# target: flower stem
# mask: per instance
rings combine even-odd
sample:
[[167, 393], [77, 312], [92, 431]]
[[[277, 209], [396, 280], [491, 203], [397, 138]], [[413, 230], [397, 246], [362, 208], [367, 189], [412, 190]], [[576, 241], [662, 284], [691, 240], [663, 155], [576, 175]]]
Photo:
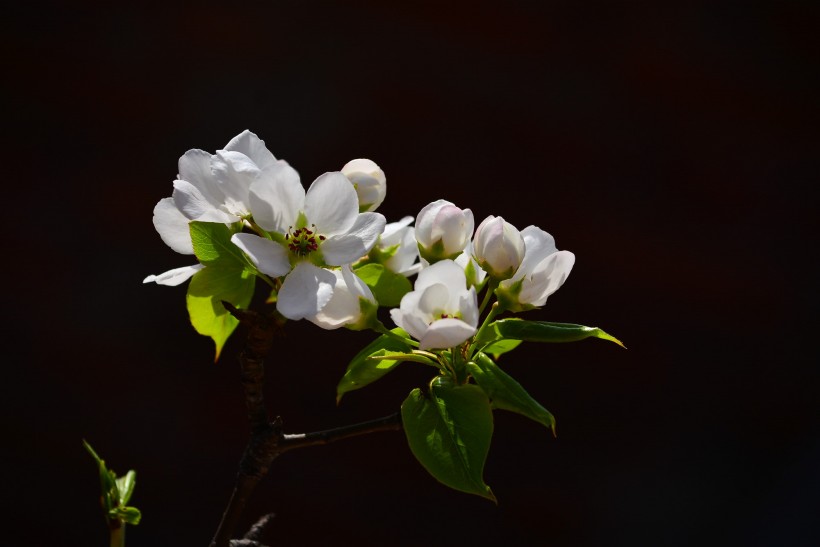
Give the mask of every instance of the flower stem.
[[494, 279], [490, 279], [486, 287], [486, 291], [482, 300], [481, 304], [479, 308], [479, 315], [483, 313], [487, 306], [495, 291], [498, 286], [498, 282]]
[[124, 522], [119, 522], [117, 526], [113, 521], [109, 526], [110, 530], [110, 547], [125, 547], [125, 526], [126, 526]]
[[468, 354], [471, 360], [475, 352], [485, 331], [499, 313], [500, 314], [503, 310], [497, 301], [491, 307], [489, 312], [475, 336], [473, 344], [470, 347]]

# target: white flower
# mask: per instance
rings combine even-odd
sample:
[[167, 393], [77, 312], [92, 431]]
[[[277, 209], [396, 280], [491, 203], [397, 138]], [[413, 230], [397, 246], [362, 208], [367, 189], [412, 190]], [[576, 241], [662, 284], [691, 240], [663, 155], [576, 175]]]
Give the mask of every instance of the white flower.
[[430, 263], [447, 258], [452, 259], [456, 257], [464, 250], [472, 235], [474, 226], [474, 218], [470, 209], [461, 209], [448, 201], [441, 199], [426, 205], [419, 213], [416, 220], [416, 236], [421, 256]]
[[341, 171], [350, 181], [353, 185], [358, 195], [360, 212], [375, 211], [385, 198], [386, 194], [386, 178], [384, 173], [375, 162], [368, 159], [355, 159], [345, 164]]
[[558, 251], [553, 237], [548, 233], [534, 226], [529, 226], [521, 232], [525, 244], [526, 250], [522, 263], [512, 278], [502, 281], [497, 291], [500, 300], [510, 311], [521, 311], [543, 306], [550, 295], [560, 288], [570, 273], [575, 261], [575, 255], [568, 251]]
[[213, 154], [200, 150], [190, 150], [180, 158], [178, 179], [174, 181], [173, 200], [180, 212], [191, 221], [232, 223], [250, 215], [249, 191], [251, 185], [259, 181], [271, 183], [273, 175], [281, 170], [293, 170], [285, 161], [276, 159], [255, 134], [246, 130], [235, 137], [222, 149]]
[[521, 264], [525, 254], [525, 245], [523, 237], [517, 229], [501, 217], [490, 215], [477, 227], [473, 240], [474, 255], [479, 265], [492, 277], [498, 280], [508, 279], [514, 274]]
[[399, 221], [386, 224], [384, 230], [376, 244], [380, 250], [386, 251], [392, 247], [398, 246], [393, 255], [383, 263], [386, 268], [394, 272], [408, 277], [417, 273], [421, 268], [421, 264], [417, 261], [419, 257], [418, 246], [415, 237], [415, 229], [410, 225], [414, 220], [412, 216], [406, 216]]
[[272, 182], [262, 180], [252, 183], [249, 197], [254, 220], [262, 228], [274, 233], [275, 239], [271, 240], [247, 233], [234, 234], [232, 241], [245, 252], [261, 272], [276, 277], [287, 276], [278, 294], [277, 309], [283, 316], [294, 320], [317, 316], [330, 301], [337, 283], [336, 274], [322, 267], [350, 264], [369, 252], [384, 228], [385, 220], [381, 214], [372, 212], [359, 213], [357, 195], [349, 180], [339, 172], [325, 173], [315, 180], [306, 193], [295, 171], [280, 170], [274, 176]]
[[[322, 328], [330, 330], [345, 326], [355, 330], [364, 327], [370, 313], [374, 313], [378, 305], [369, 287], [357, 276], [353, 273], [349, 265], [344, 265], [338, 270], [330, 270], [335, 277], [335, 282], [331, 298], [323, 308], [315, 315], [306, 318], [311, 322]], [[362, 299], [369, 303], [363, 310]]]
[[451, 260], [442, 260], [420, 271], [413, 290], [403, 296], [399, 307], [391, 310], [391, 317], [395, 324], [402, 328], [419, 341], [420, 349], [442, 349], [457, 346], [475, 334], [479, 317], [476, 291], [474, 287], [467, 288], [464, 270]]

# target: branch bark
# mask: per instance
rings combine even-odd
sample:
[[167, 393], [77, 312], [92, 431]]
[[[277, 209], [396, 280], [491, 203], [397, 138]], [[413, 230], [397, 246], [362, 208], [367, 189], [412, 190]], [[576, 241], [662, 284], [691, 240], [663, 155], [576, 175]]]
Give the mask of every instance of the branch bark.
[[225, 547], [256, 544], [261, 530], [268, 521], [258, 521], [254, 537], [241, 540], [231, 540], [246, 505], [257, 484], [267, 473], [274, 459], [281, 454], [294, 449], [327, 444], [339, 440], [376, 432], [401, 430], [401, 416], [399, 412], [378, 419], [321, 431], [299, 434], [285, 434], [282, 430], [282, 420], [278, 416], [270, 422], [263, 395], [264, 373], [264, 361], [273, 343], [274, 337], [280, 333], [284, 319], [266, 316], [250, 310], [241, 310], [226, 302], [222, 302], [226, 309], [249, 329], [245, 345], [239, 356], [240, 377], [243, 388], [251, 435], [240, 462], [236, 483], [210, 547]]

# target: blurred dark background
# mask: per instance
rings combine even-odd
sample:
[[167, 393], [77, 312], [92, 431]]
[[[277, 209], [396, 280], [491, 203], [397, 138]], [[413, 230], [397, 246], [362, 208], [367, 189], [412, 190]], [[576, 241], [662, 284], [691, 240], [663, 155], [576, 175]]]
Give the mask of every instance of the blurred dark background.
[[[440, 197], [472, 209], [478, 222], [493, 213], [520, 227], [538, 224], [578, 257], [565, 286], [528, 318], [598, 325], [627, 343], [628, 351], [597, 339], [569, 345], [525, 345], [507, 359], [506, 369], [558, 418], [558, 438], [519, 415], [498, 412], [485, 477], [500, 505], [447, 489], [430, 478], [412, 456], [401, 433], [384, 433], [284, 455], [256, 492], [243, 527], [263, 513], [276, 512], [269, 539], [273, 546], [553, 545], [557, 546], [818, 545], [820, 430], [816, 341], [817, 179], [820, 167], [817, 106], [820, 10], [816, 2], [579, 2], [427, 4], [280, 2], [237, 4], [7, 4], [2, 36], [6, 194], [4, 372], [2, 384], [2, 545], [105, 546], [108, 536], [97, 504], [98, 476], [80, 441], [87, 438], [114, 470], [139, 472], [133, 503], [145, 513], [143, 523], [128, 530], [128, 546], [208, 545], [230, 493], [247, 432], [236, 359], [241, 335], [233, 338], [216, 365], [211, 342], [193, 331], [184, 306], [185, 289], [141, 284], [145, 275], [192, 263], [163, 244], [150, 223], [153, 204], [171, 193], [178, 157], [191, 147], [214, 151], [245, 128], [258, 133], [273, 153], [298, 168], [304, 184], [358, 156], [375, 160], [387, 174], [389, 196], [379, 211], [393, 221]], [[348, 361], [372, 334], [324, 330], [294, 322], [268, 365], [267, 399], [290, 433], [318, 430], [389, 414], [429, 373], [410, 363], [335, 406], [335, 386]]]

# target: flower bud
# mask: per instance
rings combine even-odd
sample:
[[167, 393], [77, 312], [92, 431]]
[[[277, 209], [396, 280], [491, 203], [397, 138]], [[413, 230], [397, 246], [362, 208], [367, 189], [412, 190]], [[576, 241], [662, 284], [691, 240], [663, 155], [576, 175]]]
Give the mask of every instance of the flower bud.
[[416, 220], [416, 239], [418, 243], [421, 257], [431, 264], [443, 259], [454, 259], [464, 250], [471, 238], [474, 226], [474, 218], [470, 209], [461, 209], [448, 201], [441, 199], [426, 205], [420, 212]]
[[473, 243], [474, 255], [479, 265], [492, 277], [498, 280], [502, 280], [510, 278], [521, 264], [525, 253], [525, 243], [518, 229], [500, 217], [489, 215], [476, 229]]
[[355, 159], [345, 164], [341, 171], [351, 182], [356, 190], [359, 201], [359, 213], [363, 212], [374, 211], [384, 201], [386, 194], [386, 178], [384, 173], [377, 164], [368, 159]]

